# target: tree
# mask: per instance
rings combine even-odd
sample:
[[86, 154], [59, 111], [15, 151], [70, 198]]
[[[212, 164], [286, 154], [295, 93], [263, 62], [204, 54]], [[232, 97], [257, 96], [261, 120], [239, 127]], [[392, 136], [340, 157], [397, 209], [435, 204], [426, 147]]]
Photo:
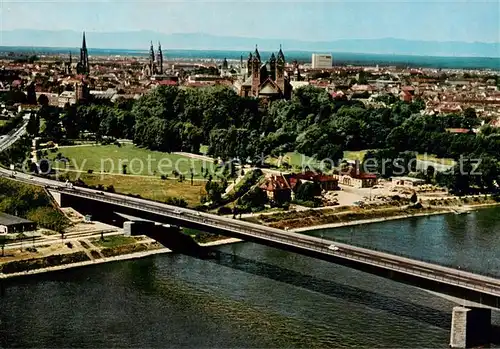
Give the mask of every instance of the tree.
[[4, 257], [4, 250], [7, 238], [5, 237], [7, 236], [0, 236], [0, 244], [2, 251], [2, 255], [0, 256]]
[[28, 134], [29, 134], [32, 136], [38, 136], [40, 128], [40, 120], [39, 116], [35, 113], [31, 113], [30, 116], [28, 124], [26, 129]]
[[433, 166], [429, 165], [426, 170], [425, 176], [426, 180], [426, 181], [430, 183], [434, 177], [435, 173], [435, 168]]
[[318, 183], [308, 182], [304, 182], [306, 183], [301, 184], [298, 189], [296, 195], [296, 199], [300, 201], [313, 201], [315, 197], [321, 194], [321, 188]]
[[207, 193], [208, 199], [213, 202], [216, 203], [220, 202], [222, 198], [222, 194], [224, 193], [224, 189], [219, 183], [210, 181], [206, 183], [205, 189]]
[[413, 191], [413, 193], [410, 199], [410, 202], [415, 203], [417, 203], [418, 199], [417, 195], [415, 191]]

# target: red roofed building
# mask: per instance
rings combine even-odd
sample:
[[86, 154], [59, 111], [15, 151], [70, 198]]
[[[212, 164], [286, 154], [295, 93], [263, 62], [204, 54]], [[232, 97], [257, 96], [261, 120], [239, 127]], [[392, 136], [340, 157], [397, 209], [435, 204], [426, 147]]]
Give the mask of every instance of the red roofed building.
[[265, 191], [269, 199], [276, 202], [287, 202], [291, 201], [291, 197], [292, 191], [290, 186], [287, 180], [281, 175], [277, 176], [267, 177], [264, 182], [260, 186], [261, 189]]
[[[299, 186], [301, 181], [309, 181], [314, 182], [319, 184], [322, 190], [329, 191], [334, 190], [338, 190], [338, 179], [334, 176], [322, 174], [321, 172], [306, 171], [301, 173], [293, 174], [289, 175], [288, 178], [290, 185], [294, 191], [298, 184]], [[295, 183], [292, 187], [292, 180]]]
[[460, 134], [462, 134], [475, 133], [469, 129], [463, 128], [448, 128], [444, 130], [449, 133]]
[[368, 188], [372, 187], [377, 184], [377, 177], [375, 174], [365, 173], [356, 168], [351, 166], [347, 172], [344, 172], [339, 175], [339, 183], [357, 188]]

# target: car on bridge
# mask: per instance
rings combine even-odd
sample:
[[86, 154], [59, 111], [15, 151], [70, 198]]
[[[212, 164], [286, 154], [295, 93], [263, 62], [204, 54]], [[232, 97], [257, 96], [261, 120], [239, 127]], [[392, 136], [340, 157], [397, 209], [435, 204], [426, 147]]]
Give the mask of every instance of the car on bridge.
[[338, 251], [339, 249], [339, 247], [337, 246], [332, 244], [333, 245], [331, 245], [327, 248], [334, 251]]

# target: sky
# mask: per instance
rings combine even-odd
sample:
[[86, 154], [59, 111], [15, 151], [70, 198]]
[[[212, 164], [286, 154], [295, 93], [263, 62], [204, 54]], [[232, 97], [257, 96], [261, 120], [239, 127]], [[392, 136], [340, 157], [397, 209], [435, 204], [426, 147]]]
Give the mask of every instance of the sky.
[[500, 42], [500, 0], [457, 0], [391, 0], [341, 0], [321, 1], [313, 0], [291, 1], [277, 0], [270, 2], [256, 0], [212, 1], [188, 0], [162, 0], [104, 1], [69, 0], [61, 1], [39, 0], [26, 1], [14, 0], [0, 0], [0, 30], [26, 29], [65, 30], [111, 32], [137, 30], [150, 30], [166, 33], [203, 33], [215, 35], [293, 39], [312, 41], [326, 41], [342, 39], [371, 39], [391, 37], [410, 40], [484, 42]]

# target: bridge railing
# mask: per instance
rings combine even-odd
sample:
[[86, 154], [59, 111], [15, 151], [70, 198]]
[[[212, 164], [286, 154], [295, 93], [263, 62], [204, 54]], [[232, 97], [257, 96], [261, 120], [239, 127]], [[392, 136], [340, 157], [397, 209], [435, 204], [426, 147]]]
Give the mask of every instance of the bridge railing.
[[417, 275], [429, 279], [493, 294], [500, 296], [500, 287], [495, 284], [490, 284], [472, 277], [468, 273], [457, 270], [452, 273], [435, 268], [413, 265], [390, 258], [389, 254], [385, 257], [376, 256], [353, 250], [348, 252], [342, 249], [335, 251], [328, 248], [332, 241], [320, 243], [305, 235], [301, 238], [294, 234], [293, 239], [284, 232], [279, 234], [271, 230], [266, 230], [248, 225], [243, 226], [230, 219], [215, 218], [211, 215], [190, 213], [184, 210], [176, 212], [179, 208], [168, 205], [147, 202], [143, 200], [139, 203], [130, 199], [125, 199], [80, 191], [61, 189], [56, 190], [72, 195], [87, 197], [97, 200], [160, 214], [175, 218], [182, 221], [195, 222], [205, 225], [209, 225], [227, 231], [231, 231], [291, 246], [299, 247], [346, 259], [358, 261], [368, 264], [398, 271], [411, 275]]
[[[441, 266], [457, 270], [457, 266], [449, 263], [441, 262], [420, 256], [416, 257], [409, 254], [401, 253], [403, 252], [389, 250], [370, 245], [358, 243], [354, 243], [350, 241], [335, 240], [334, 238], [331, 240], [333, 244], [334, 242], [343, 243], [349, 243], [350, 245], [372, 250], [384, 253], [395, 255], [406, 258], [413, 259], [427, 263]], [[499, 279], [500, 275], [483, 271], [476, 268], [468, 268], [466, 269], [460, 269], [460, 271], [466, 272], [489, 277]]]

